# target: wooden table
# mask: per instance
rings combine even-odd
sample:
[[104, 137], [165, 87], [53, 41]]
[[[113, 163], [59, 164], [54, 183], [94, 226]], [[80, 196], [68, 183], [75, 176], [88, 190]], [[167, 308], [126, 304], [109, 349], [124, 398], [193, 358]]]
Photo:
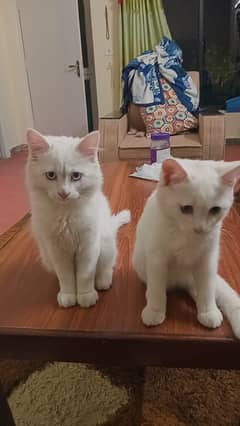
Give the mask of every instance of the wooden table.
[[[124, 162], [103, 164], [105, 179], [105, 190], [114, 212], [127, 208], [132, 211], [132, 223], [120, 229], [119, 238], [119, 255], [113, 281], [113, 287], [108, 291], [101, 293], [97, 305], [89, 309], [71, 308], [66, 310], [58, 307], [56, 300], [58, 288], [56, 278], [44, 271], [38, 260], [37, 250], [31, 236], [29, 223], [25, 224], [22, 228], [0, 252], [0, 357], [5, 358], [54, 360], [136, 366], [141, 365], [159, 365], [179, 367], [240, 368], [240, 343], [234, 339], [229, 326], [225, 320], [223, 326], [215, 330], [206, 329], [197, 322], [195, 308], [189, 297], [181, 293], [170, 294], [168, 301], [167, 319], [160, 327], [146, 328], [141, 321], [141, 312], [145, 304], [144, 287], [139, 281], [131, 265], [131, 259], [136, 225], [146, 200], [156, 184], [152, 182], [129, 178], [129, 173], [135, 168], [131, 164]], [[224, 224], [220, 268], [221, 273], [240, 293], [240, 264], [239, 260], [240, 246], [240, 220], [237, 210], [233, 209]]]

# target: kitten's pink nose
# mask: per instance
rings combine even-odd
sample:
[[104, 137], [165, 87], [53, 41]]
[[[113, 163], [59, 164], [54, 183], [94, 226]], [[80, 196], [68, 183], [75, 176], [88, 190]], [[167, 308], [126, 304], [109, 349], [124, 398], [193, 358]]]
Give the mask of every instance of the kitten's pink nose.
[[58, 195], [64, 200], [68, 198], [69, 194], [70, 193], [68, 193], [63, 190], [64, 191], [58, 192]]

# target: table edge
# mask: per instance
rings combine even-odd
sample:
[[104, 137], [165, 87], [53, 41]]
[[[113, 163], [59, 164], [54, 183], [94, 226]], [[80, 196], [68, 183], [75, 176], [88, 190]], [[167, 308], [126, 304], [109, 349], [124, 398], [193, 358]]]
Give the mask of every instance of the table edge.
[[183, 342], [187, 341], [198, 342], [232, 342], [240, 344], [240, 341], [233, 337], [212, 336], [188, 334], [181, 334], [181, 335], [170, 333], [160, 334], [162, 333], [138, 333], [126, 331], [109, 331], [71, 330], [64, 329], [60, 330], [56, 329], [40, 329], [0, 327], [0, 337], [5, 336], [11, 337], [15, 336], [34, 337], [38, 336], [47, 338], [51, 337], [58, 338], [71, 338], [78, 339], [85, 338], [95, 340], [100, 340], [98, 339], [129, 341], [129, 340], [140, 341], [176, 341]]
[[0, 359], [31, 359], [48, 361], [81, 362], [89, 364], [101, 364], [109, 366], [137, 367], [152, 366], [183, 368], [240, 369], [240, 342], [234, 339], [206, 338], [201, 339], [191, 336], [175, 336], [163, 335], [159, 336], [147, 335], [139, 335], [127, 333], [110, 333], [68, 332], [44, 331], [44, 333], [39, 330], [18, 330], [0, 329]]

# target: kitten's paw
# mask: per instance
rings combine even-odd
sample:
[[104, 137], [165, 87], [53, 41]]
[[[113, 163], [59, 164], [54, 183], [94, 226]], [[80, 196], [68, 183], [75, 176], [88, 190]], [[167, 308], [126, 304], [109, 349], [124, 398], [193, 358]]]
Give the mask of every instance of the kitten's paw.
[[105, 272], [99, 273], [97, 274], [96, 281], [96, 286], [97, 290], [106, 290], [110, 288], [112, 284], [112, 270], [105, 270]]
[[220, 326], [223, 320], [223, 317], [221, 311], [217, 308], [215, 309], [214, 309], [205, 313], [202, 313], [198, 314], [198, 320], [200, 323], [206, 327], [211, 328], [216, 328]]
[[155, 326], [160, 324], [164, 321], [166, 316], [165, 312], [158, 311], [154, 310], [150, 307], [148, 305], [143, 309], [142, 314], [142, 319], [143, 323], [147, 326]]
[[234, 334], [237, 339], [240, 339], [240, 307], [235, 309], [234, 309], [231, 315], [231, 323], [232, 329]]
[[77, 298], [78, 305], [85, 308], [95, 305], [98, 299], [98, 294], [96, 290], [94, 289], [93, 291], [86, 293], [78, 293]]
[[57, 294], [57, 299], [59, 306], [66, 308], [71, 307], [75, 305], [76, 305], [77, 300], [76, 295], [75, 293], [67, 293], [59, 291], [58, 296]]
[[96, 289], [101, 291], [102, 290], [107, 290], [111, 287], [112, 283], [112, 280], [106, 279], [107, 278], [103, 279], [105, 278], [101, 279], [97, 279], [96, 282]]

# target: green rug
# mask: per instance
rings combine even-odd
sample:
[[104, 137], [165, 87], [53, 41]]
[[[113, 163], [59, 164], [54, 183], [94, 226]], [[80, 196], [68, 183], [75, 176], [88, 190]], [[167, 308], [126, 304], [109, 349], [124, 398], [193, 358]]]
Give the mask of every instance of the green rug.
[[123, 407], [127, 405], [129, 399], [127, 389], [123, 387], [113, 385], [109, 379], [96, 370], [91, 369], [82, 364], [74, 364], [54, 363], [54, 364], [46, 366], [44, 370], [33, 373], [26, 381], [13, 391], [9, 399], [9, 402], [17, 425], [22, 426], [56, 426], [60, 425], [65, 426], [92, 426], [106, 423], [108, 419], [112, 417]]
[[83, 364], [71, 363], [53, 363], [47, 364], [37, 363], [0, 361], [0, 376], [12, 410], [17, 426], [150, 426], [240, 426], [240, 372], [234, 371], [224, 371], [156, 368], [134, 369], [112, 368], [104, 369]]

